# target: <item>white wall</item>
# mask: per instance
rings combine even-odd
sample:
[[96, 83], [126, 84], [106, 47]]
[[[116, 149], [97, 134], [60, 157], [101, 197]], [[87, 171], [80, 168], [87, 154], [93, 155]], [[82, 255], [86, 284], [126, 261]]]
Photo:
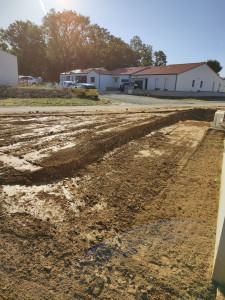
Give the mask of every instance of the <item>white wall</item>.
[[0, 85], [14, 86], [18, 85], [18, 72], [17, 57], [8, 53], [4, 51], [0, 50]]
[[225, 92], [225, 80], [222, 80], [221, 88], [221, 92]]
[[[99, 74], [97, 74], [97, 73], [93, 71], [88, 74], [87, 75], [87, 83], [92, 84], [98, 89], [99, 89], [99, 85], [100, 79]], [[91, 82], [91, 77], [95, 78], [94, 79], [94, 82]]]
[[113, 75], [100, 75], [100, 81], [99, 90], [104, 90], [108, 87], [116, 87], [117, 84], [112, 76]]
[[[117, 83], [112, 75], [105, 75], [99, 74], [93, 71], [88, 74], [78, 74], [80, 73], [74, 74], [60, 74], [60, 81], [74, 81], [76, 80], [76, 76], [86, 76], [87, 78], [87, 83], [92, 84], [94, 84], [97, 88], [101, 90], [105, 90], [107, 86], [108, 87], [119, 87], [120, 83], [120, 79], [117, 80]], [[95, 81], [93, 82], [91, 82], [91, 77], [95, 77]]]
[[60, 82], [63, 81], [75, 81], [73, 80], [72, 80], [72, 76], [74, 75], [66, 74], [60, 74]]
[[[213, 84], [214, 81], [214, 92], [217, 92], [220, 84], [220, 92], [222, 91], [223, 87], [224, 84], [222, 79], [210, 68], [206, 65], [203, 65], [193, 69], [181, 74], [178, 74], [177, 79], [176, 91], [190, 91], [194, 92], [199, 91], [208, 91], [212, 92]], [[193, 88], [192, 86], [193, 80], [195, 81], [194, 86]], [[201, 81], [203, 82], [202, 87], [200, 87]]]
[[[155, 90], [157, 88], [161, 90], [165, 90], [174, 91], [175, 89], [176, 75], [147, 75], [146, 78], [148, 81], [147, 85], [147, 89], [151, 90]], [[139, 76], [135, 76], [135, 78], [133, 76], [133, 80], [134, 79], [138, 80], [138, 77], [141, 79], [143, 79], [143, 77]], [[143, 88], [145, 88], [145, 81], [143, 81]]]
[[215, 248], [214, 264], [213, 275], [213, 280], [214, 280], [221, 285], [225, 285], [225, 151], [224, 149], [223, 160], [222, 170], [221, 181], [221, 190], [219, 206], [217, 225], [216, 241]]

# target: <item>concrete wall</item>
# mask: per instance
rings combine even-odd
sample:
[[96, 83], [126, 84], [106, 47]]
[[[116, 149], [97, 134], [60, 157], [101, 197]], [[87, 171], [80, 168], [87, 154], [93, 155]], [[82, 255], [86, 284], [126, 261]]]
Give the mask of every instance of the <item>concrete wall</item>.
[[216, 93], [210, 92], [189, 92], [173, 91], [153, 90], [140, 90], [134, 89], [133, 91], [132, 89], [132, 94], [137, 95], [144, 95], [153, 97], [164, 98], [210, 98], [211, 100], [216, 99], [221, 99], [225, 100], [225, 93], [220, 92], [222, 93], [214, 92]]
[[18, 85], [18, 72], [17, 57], [8, 53], [4, 51], [0, 50], [0, 85], [13, 86], [14, 86]]
[[[223, 89], [224, 81], [210, 68], [206, 65], [203, 65], [196, 68], [186, 72], [178, 75], [177, 77], [177, 81], [176, 90], [179, 91], [190, 91], [194, 92], [198, 91], [202, 91], [217, 92], [219, 89], [219, 85], [220, 87], [220, 91], [224, 90]], [[193, 82], [194, 79], [194, 86], [192, 86]], [[201, 80], [202, 82], [202, 88], [201, 85]]]
[[219, 284], [223, 286], [225, 286], [225, 152], [224, 150], [223, 161], [222, 171], [221, 182], [221, 192], [219, 206], [219, 207], [217, 226], [216, 242], [215, 246], [214, 266], [213, 275], [213, 280], [217, 282]]

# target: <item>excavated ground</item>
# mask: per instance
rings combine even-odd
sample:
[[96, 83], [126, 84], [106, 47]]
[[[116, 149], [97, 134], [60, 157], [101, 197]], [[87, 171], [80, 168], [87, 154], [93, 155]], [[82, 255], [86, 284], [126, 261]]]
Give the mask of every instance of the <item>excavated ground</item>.
[[210, 129], [215, 111], [208, 109], [184, 109], [182, 110], [164, 110], [118, 113], [33, 114], [9, 116], [2, 116], [0, 122], [0, 223], [1, 229], [0, 252], [0, 299], [215, 299], [216, 288], [211, 281], [219, 191], [219, 183], [222, 161], [224, 132], [216, 131]]

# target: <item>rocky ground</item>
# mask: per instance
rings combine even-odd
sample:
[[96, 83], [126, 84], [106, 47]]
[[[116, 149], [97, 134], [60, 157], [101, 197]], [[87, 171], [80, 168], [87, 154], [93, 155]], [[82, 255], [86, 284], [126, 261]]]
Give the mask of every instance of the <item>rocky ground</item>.
[[2, 115], [0, 122], [0, 213], [1, 241], [0, 298], [5, 299], [215, 299], [216, 288], [211, 281], [219, 191], [219, 180], [221, 171], [224, 133], [210, 129], [215, 110], [193, 108], [178, 110], [168, 109], [125, 112], [101, 112], [77, 113]]

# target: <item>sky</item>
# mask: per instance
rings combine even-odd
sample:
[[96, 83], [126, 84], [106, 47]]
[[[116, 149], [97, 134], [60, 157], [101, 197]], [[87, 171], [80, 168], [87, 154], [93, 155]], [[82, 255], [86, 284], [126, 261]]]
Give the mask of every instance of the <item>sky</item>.
[[225, 78], [225, 0], [117, 0], [7, 0], [0, 0], [0, 27], [5, 29], [16, 20], [29, 20], [38, 25], [41, 25], [43, 16], [53, 8], [57, 11], [68, 10], [73, 10], [82, 15], [90, 17], [91, 24], [96, 24], [107, 29], [111, 33], [128, 43], [137, 34], [145, 44], [153, 45], [153, 51], [163, 50], [167, 57], [167, 64], [173, 64], [190, 63], [207, 61], [209, 59], [217, 59], [224, 68], [219, 74]]

